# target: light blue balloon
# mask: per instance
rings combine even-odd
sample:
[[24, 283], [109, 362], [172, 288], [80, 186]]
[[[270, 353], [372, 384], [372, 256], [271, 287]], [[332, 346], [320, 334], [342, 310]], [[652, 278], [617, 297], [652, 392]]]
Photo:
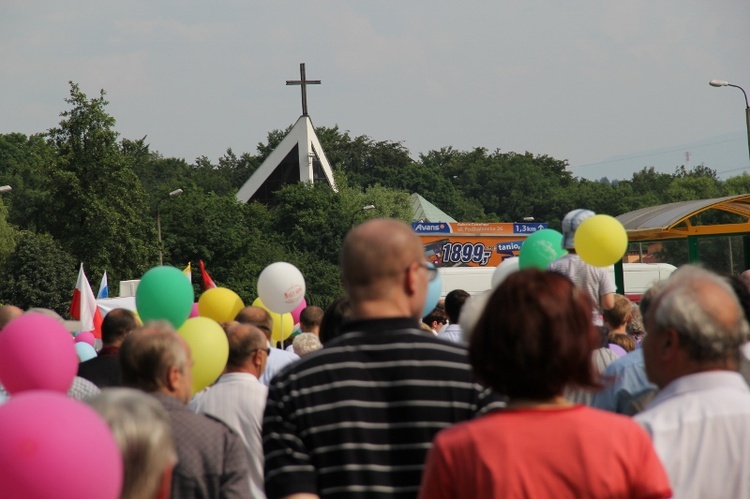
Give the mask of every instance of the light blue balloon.
[[90, 344], [83, 342], [79, 342], [75, 344], [76, 352], [79, 358], [80, 362], [84, 362], [98, 356], [97, 355], [96, 350]]
[[[422, 317], [424, 317], [430, 313], [438, 304], [442, 291], [442, 278], [440, 273], [438, 272], [435, 279], [429, 282], [425, 304], [422, 313]], [[427, 265], [434, 269], [434, 264], [428, 263]]]

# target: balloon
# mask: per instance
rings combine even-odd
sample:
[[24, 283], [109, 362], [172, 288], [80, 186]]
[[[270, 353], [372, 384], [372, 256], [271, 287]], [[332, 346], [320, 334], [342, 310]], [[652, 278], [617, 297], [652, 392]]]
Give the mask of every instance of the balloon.
[[12, 394], [35, 389], [49, 390], [66, 393], [71, 386], [77, 371], [79, 361], [71, 334], [56, 319], [37, 313], [27, 313], [11, 321], [0, 333], [0, 381], [7, 391]]
[[89, 345], [93, 347], [95, 346], [95, 341], [96, 339], [92, 333], [88, 331], [84, 331], [76, 335], [74, 342], [77, 343], [84, 342]]
[[229, 349], [227, 337], [221, 326], [215, 320], [205, 317], [189, 318], [177, 331], [185, 339], [190, 347], [191, 353], [194, 363], [192, 370], [193, 394], [197, 393], [215, 382], [225, 369], [229, 353]]
[[217, 322], [225, 322], [234, 320], [238, 312], [244, 308], [244, 304], [239, 296], [233, 291], [229, 289], [221, 287], [217, 287], [206, 290], [200, 297], [198, 303], [199, 316], [211, 318]]
[[304, 298], [306, 288], [304, 278], [299, 270], [294, 266], [285, 262], [276, 262], [266, 267], [259, 276], [257, 285], [258, 295], [269, 310], [276, 313], [287, 313], [294, 310]]
[[197, 317], [200, 315], [198, 305], [199, 305], [198, 302], [194, 302], [192, 306], [190, 314], [189, 313], [189, 318]]
[[261, 298], [257, 298], [253, 303], [253, 306], [257, 306], [266, 309], [270, 314], [273, 320], [272, 333], [272, 337], [271, 341], [273, 345], [283, 341], [290, 336], [294, 329], [294, 321], [291, 313], [279, 314], [268, 309], [264, 304]]
[[[424, 317], [428, 315], [438, 304], [442, 291], [442, 277], [439, 271], [433, 280], [429, 282], [427, 291], [425, 304], [421, 316]], [[432, 268], [434, 268], [434, 264], [430, 263], [426, 264]]]
[[519, 254], [519, 269], [534, 268], [545, 270], [548, 264], [568, 253], [561, 247], [563, 234], [552, 229], [544, 229], [530, 234], [522, 244]]
[[302, 310], [307, 307], [307, 303], [305, 299], [303, 298], [299, 305], [293, 310], [291, 312], [292, 317], [295, 324], [299, 323]]
[[142, 321], [146, 322], [152, 320], [165, 320], [169, 322], [177, 329], [186, 321], [190, 313], [194, 299], [194, 295], [192, 286], [180, 269], [168, 266], [159, 266], [151, 269], [144, 274], [136, 291], [136, 307]]
[[617, 219], [608, 215], [596, 215], [582, 222], [575, 233], [574, 242], [576, 252], [584, 262], [597, 267], [606, 267], [615, 263], [621, 259], [627, 250], [628, 238], [626, 230]]
[[510, 274], [519, 270], [519, 257], [507, 257], [497, 266], [491, 278], [491, 287], [494, 288], [498, 287]]
[[94, 347], [85, 342], [79, 342], [75, 344], [75, 350], [80, 361], [83, 362], [91, 359], [97, 357], [97, 353]]
[[[35, 391], [15, 395], [0, 406], [0, 487], [3, 497], [31, 499], [77, 499], [86, 497], [106, 499], [115, 499], [119, 497], [123, 476], [123, 466], [120, 452], [108, 426], [94, 410], [82, 403], [59, 393], [44, 391]], [[95, 472], [81, 472], [85, 462], [95, 467]]]
[[619, 345], [612, 343], [609, 344], [609, 349], [613, 351], [618, 357], [621, 357], [627, 354], [627, 351]]

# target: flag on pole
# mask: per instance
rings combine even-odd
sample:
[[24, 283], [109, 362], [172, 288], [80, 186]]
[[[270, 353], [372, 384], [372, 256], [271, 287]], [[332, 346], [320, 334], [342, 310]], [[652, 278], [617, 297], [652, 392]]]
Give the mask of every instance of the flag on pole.
[[216, 285], [210, 276], [205, 269], [203, 261], [199, 259], [199, 265], [201, 273], [203, 290], [211, 289], [216, 287]]
[[84, 273], [83, 262], [81, 264], [70, 308], [70, 315], [76, 320], [82, 321], [82, 331], [89, 331], [93, 333], [96, 338], [101, 338], [101, 330], [102, 318], [99, 310], [90, 284]]
[[108, 280], [106, 271], [105, 271], [102, 278], [97, 296], [97, 299], [108, 298], [109, 298], [108, 291]]
[[183, 273], [192, 284], [192, 271], [191, 262], [189, 262], [185, 269], [184, 268]]

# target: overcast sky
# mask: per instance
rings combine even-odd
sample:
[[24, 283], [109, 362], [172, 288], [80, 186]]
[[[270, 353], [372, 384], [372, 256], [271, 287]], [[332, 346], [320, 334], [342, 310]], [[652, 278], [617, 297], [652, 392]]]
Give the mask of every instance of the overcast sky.
[[146, 136], [152, 150], [191, 162], [203, 154], [214, 162], [227, 150], [254, 153], [269, 131], [292, 125], [301, 114], [300, 87], [285, 87], [285, 80], [299, 78], [299, 62], [305, 62], [309, 79], [322, 79], [322, 85], [308, 87], [308, 107], [313, 123], [380, 140], [402, 141], [416, 159], [420, 153], [451, 146], [462, 151], [480, 147], [549, 156], [568, 161], [573, 175], [588, 178], [627, 178], [646, 165], [671, 174], [678, 165], [706, 164], [725, 178], [750, 171], [742, 91], [708, 86], [709, 79], [724, 79], [750, 90], [750, 0], [715, 0], [604, 1], [600, 0], [362, 1], [269, 1], [69, 0], [64, 2], [0, 0], [0, 79], [3, 91], [0, 109], [0, 133], [40, 133], [56, 125], [69, 93], [68, 81], [75, 81], [92, 98], [105, 88], [118, 133], [131, 140]]

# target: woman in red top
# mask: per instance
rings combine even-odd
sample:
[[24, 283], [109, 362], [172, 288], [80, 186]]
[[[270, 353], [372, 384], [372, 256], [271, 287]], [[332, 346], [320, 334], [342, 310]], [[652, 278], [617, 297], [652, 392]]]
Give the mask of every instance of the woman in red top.
[[471, 336], [469, 351], [470, 362], [479, 381], [508, 396], [508, 407], [439, 432], [428, 456], [420, 494], [425, 499], [448, 498], [661, 498], [672, 497], [668, 479], [646, 433], [630, 418], [571, 403], [562, 397], [564, 387], [572, 385], [584, 388], [596, 388], [590, 356], [601, 340], [598, 331], [592, 326], [591, 307], [587, 297], [562, 275], [528, 268], [510, 275], [491, 296]]

